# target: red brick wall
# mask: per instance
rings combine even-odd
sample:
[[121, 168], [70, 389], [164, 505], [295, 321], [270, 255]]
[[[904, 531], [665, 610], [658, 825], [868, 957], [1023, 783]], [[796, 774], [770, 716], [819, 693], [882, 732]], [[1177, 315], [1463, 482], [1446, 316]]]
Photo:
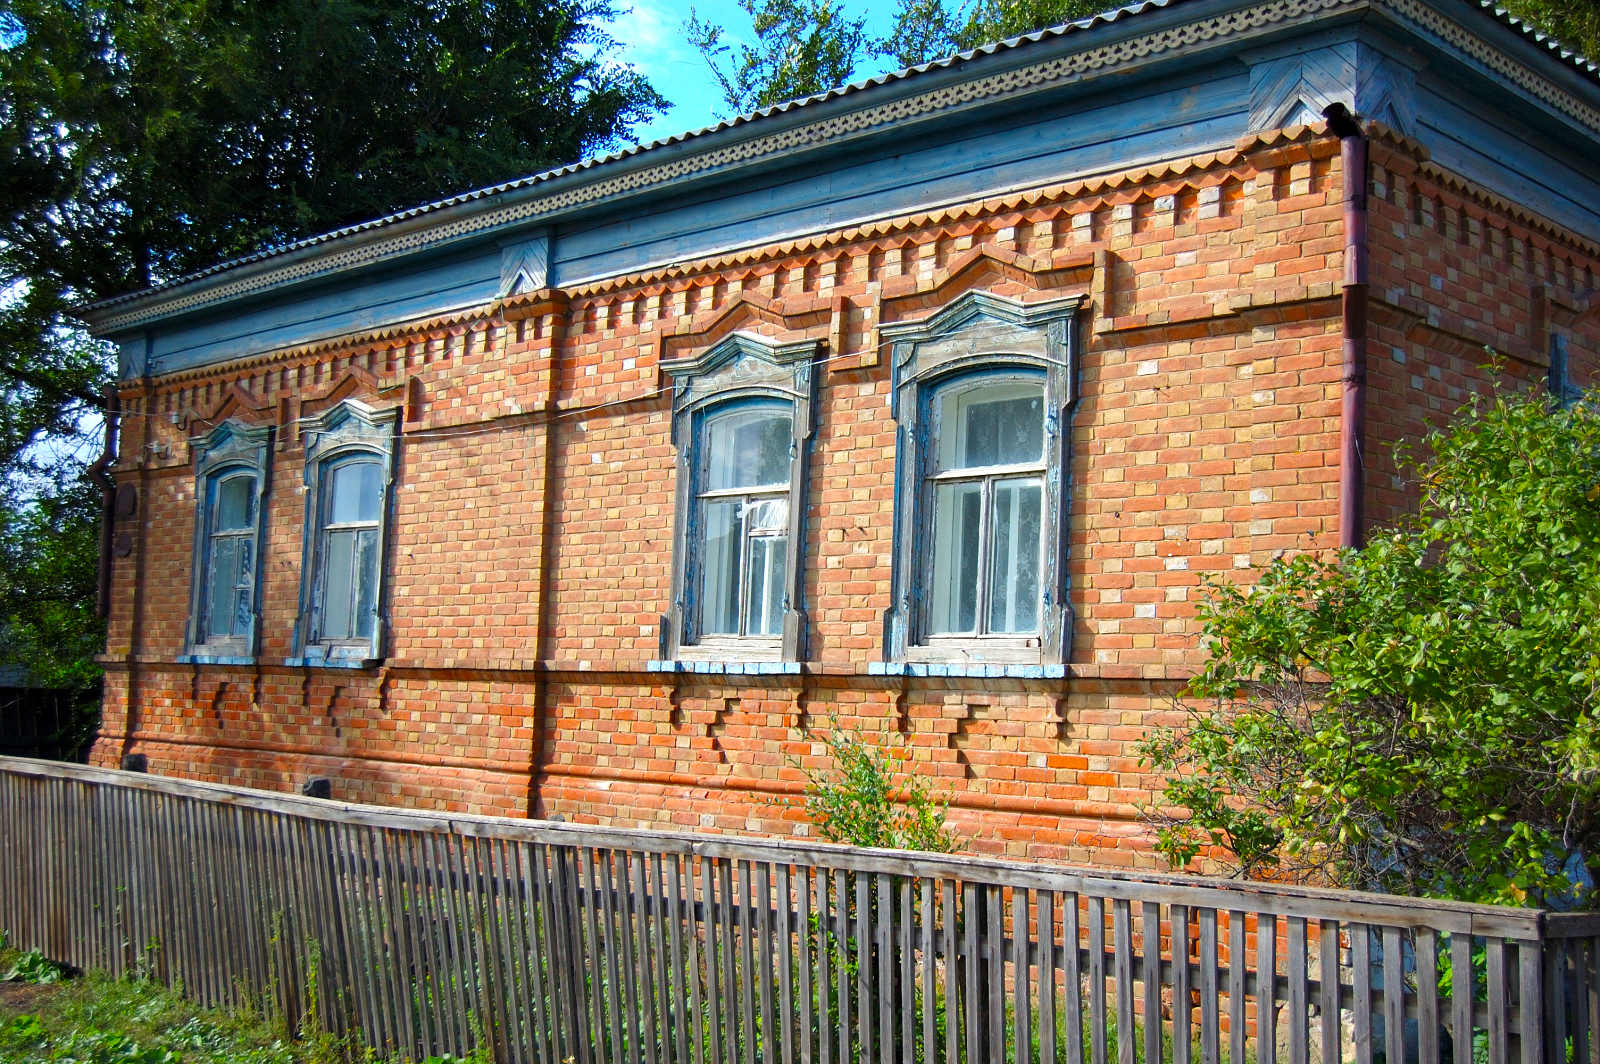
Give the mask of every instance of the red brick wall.
[[[1343, 188], [1336, 140], [1297, 127], [1200, 159], [973, 204], [486, 308], [455, 319], [128, 386], [121, 480], [141, 486], [131, 554], [118, 560], [105, 721], [96, 761], [144, 751], [154, 771], [284, 788], [327, 774], [339, 799], [730, 831], [802, 832], [799, 766], [823, 763], [814, 731], [836, 721], [898, 742], [952, 801], [952, 821], [984, 851], [1148, 862], [1136, 808], [1151, 792], [1132, 747], [1151, 724], [1176, 721], [1169, 701], [1198, 659], [1192, 613], [1203, 573], [1246, 579], [1277, 552], [1329, 548], [1337, 542]], [[895, 431], [877, 325], [920, 317], [972, 288], [1029, 300], [1081, 293], [1091, 298], [1071, 448], [1069, 539], [1075, 646], [1066, 680], [907, 678], [873, 675], [890, 588]], [[670, 590], [675, 456], [660, 359], [696, 353], [734, 329], [826, 340], [812, 455], [805, 577], [811, 656], [799, 676], [700, 676], [649, 672]], [[1516, 375], [1540, 376], [1536, 317], [1568, 322], [1584, 370], [1600, 344], [1570, 290], [1592, 287], [1593, 249], [1440, 173], [1413, 143], [1375, 144], [1370, 515], [1388, 521], [1407, 503], [1387, 456], [1484, 380], [1472, 347], [1482, 326]], [[299, 588], [304, 493], [294, 419], [349, 394], [378, 406], [406, 404], [388, 566], [389, 658], [366, 671], [288, 668]], [[181, 666], [195, 500], [186, 439], [228, 416], [276, 423], [260, 657], [254, 667]], [[1435, 204], [1430, 224], [1394, 204], [1416, 189]]]

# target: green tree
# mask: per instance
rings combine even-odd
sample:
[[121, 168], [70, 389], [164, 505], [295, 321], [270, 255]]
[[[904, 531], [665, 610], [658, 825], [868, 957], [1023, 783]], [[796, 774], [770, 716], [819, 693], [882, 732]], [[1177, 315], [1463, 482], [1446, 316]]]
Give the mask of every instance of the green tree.
[[[1119, 6], [1109, 0], [924, 0], [899, 0], [892, 28], [884, 38], [870, 41], [862, 36], [862, 20], [849, 18], [833, 0], [740, 0], [753, 19], [756, 44], [740, 46], [736, 58], [723, 38], [723, 29], [703, 22], [694, 14], [685, 26], [690, 40], [705, 56], [734, 114], [824, 91], [851, 80], [868, 56], [888, 57], [899, 67], [911, 67], [985, 45], [1087, 17]], [[1600, 55], [1600, 1], [1582, 0], [1572, 3], [1549, 0], [1506, 0], [1509, 12], [1585, 55]]]
[[[665, 102], [637, 72], [609, 61], [613, 43], [602, 28], [615, 12], [610, 0], [167, 0], [0, 0], [0, 484], [6, 586], [26, 587], [44, 572], [61, 573], [56, 592], [78, 594], [93, 586], [93, 555], [84, 551], [96, 513], [78, 477], [93, 455], [95, 393], [109, 380], [109, 353], [72, 325], [70, 305], [149, 286], [230, 257], [562, 163], [620, 141]], [[0, 620], [0, 659], [36, 661], [52, 631], [63, 655], [85, 642], [63, 626], [89, 599], [44, 624], [7, 596]], [[67, 579], [61, 567], [86, 566]]]
[[841, 0], [739, 0], [740, 7], [751, 17], [755, 44], [740, 44], [736, 50], [723, 39], [723, 27], [702, 21], [694, 8], [683, 26], [691, 44], [702, 54], [723, 94], [731, 116], [818, 93], [849, 81], [868, 48], [863, 19], [845, 16]]
[[1370, 889], [1500, 903], [1538, 902], [1566, 890], [1584, 855], [1600, 854], [1600, 734], [1596, 721], [1600, 623], [1600, 413], [1592, 399], [1561, 409], [1541, 394], [1503, 395], [1472, 401], [1449, 426], [1431, 434], [1415, 470], [1422, 493], [1419, 514], [1336, 558], [1300, 554], [1273, 562], [1253, 587], [1213, 582], [1199, 610], [1209, 660], [1190, 685], [1194, 708], [1187, 728], [1155, 733], [1143, 754], [1167, 780], [1164, 814], [1156, 814], [1161, 849], [1177, 867], [1208, 851], [1245, 874], [1299, 877]]
[[1510, 14], [1524, 20], [1537, 30], [1560, 41], [1568, 48], [1591, 58], [1600, 56], [1600, 3], [1595, 0], [1507, 0], [1504, 6]]

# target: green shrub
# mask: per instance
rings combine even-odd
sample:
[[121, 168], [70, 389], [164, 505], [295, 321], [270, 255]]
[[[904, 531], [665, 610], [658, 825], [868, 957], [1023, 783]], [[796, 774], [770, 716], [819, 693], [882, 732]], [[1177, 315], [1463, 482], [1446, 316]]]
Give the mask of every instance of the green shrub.
[[804, 812], [826, 840], [857, 846], [951, 853], [966, 845], [946, 824], [948, 802], [941, 803], [932, 796], [923, 777], [896, 769], [896, 763], [909, 760], [909, 751], [903, 746], [885, 749], [834, 723], [822, 738], [834, 764], [828, 769], [805, 769], [807, 782], [803, 803]]
[[1373, 533], [1364, 549], [1333, 557], [1302, 554], [1273, 561], [1253, 587], [1211, 580], [1199, 610], [1209, 660], [1191, 683], [1188, 727], [1152, 734], [1142, 754], [1166, 779], [1163, 810], [1152, 811], [1162, 852], [1178, 867], [1205, 853], [1245, 875], [1314, 880], [1365, 889], [1508, 904], [1577, 902], [1585, 856], [1600, 853], [1600, 459], [1600, 414], [1592, 399], [1562, 408], [1538, 393], [1476, 398], [1448, 425], [1425, 440], [1426, 459], [1412, 465], [1422, 492], [1419, 513], [1391, 530]]

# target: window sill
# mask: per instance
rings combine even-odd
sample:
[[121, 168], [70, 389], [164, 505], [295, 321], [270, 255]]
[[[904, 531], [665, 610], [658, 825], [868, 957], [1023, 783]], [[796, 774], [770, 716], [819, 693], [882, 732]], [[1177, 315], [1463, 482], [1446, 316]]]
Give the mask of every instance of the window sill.
[[867, 675], [922, 677], [1051, 679], [1066, 678], [1068, 666], [1062, 664], [1016, 664], [957, 662], [868, 662]]
[[375, 668], [384, 660], [380, 658], [330, 658], [319, 656], [286, 657], [284, 664], [289, 667], [325, 668], [347, 670], [359, 670]]
[[253, 666], [257, 659], [252, 655], [238, 655], [195, 653], [191, 653], [175, 657], [176, 662], [182, 664], [207, 665]]
[[784, 659], [781, 639], [757, 639], [707, 639], [699, 643], [680, 646], [676, 653], [676, 660], [684, 662], [780, 662]]
[[654, 660], [647, 662], [647, 671], [663, 673], [722, 674], [737, 675], [798, 675], [801, 671], [801, 663], [793, 661], [727, 661], [690, 659], [692, 660]]
[[1012, 637], [931, 637], [927, 643], [906, 648], [903, 659], [908, 663], [970, 666], [987, 665], [1045, 665], [1038, 637], [1023, 639]]

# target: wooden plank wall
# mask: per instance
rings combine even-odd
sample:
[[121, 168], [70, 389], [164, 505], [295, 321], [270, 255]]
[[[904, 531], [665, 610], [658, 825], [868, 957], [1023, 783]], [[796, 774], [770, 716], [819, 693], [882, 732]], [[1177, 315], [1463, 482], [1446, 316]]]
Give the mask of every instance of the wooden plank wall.
[[0, 925], [16, 944], [77, 966], [176, 982], [202, 1003], [264, 1002], [302, 1025], [313, 1007], [321, 1027], [417, 1057], [491, 1044], [496, 1061], [671, 1064], [990, 1061], [1049, 1064], [1386, 1061], [1510, 1064], [1598, 1060], [1596, 961], [1600, 919], [1300, 888], [740, 838], [645, 832], [377, 809], [68, 765], [0, 758]]

